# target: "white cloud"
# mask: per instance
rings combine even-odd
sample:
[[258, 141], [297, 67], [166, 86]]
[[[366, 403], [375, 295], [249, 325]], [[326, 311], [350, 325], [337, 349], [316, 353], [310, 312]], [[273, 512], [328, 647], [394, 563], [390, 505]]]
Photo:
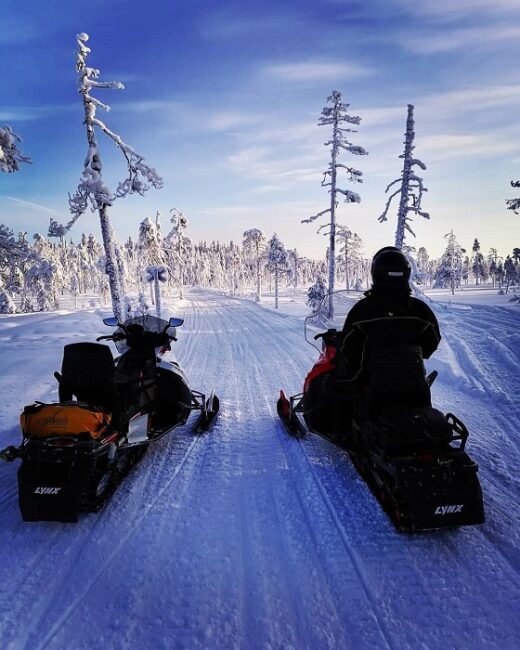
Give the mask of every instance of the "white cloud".
[[440, 18], [444, 20], [451, 18], [462, 17], [468, 15], [473, 16], [478, 13], [487, 14], [491, 13], [494, 16], [513, 13], [520, 13], [520, 3], [516, 0], [439, 0], [415, 3], [411, 3], [406, 0], [401, 0], [401, 4], [405, 5], [406, 9], [422, 14]]
[[438, 134], [421, 137], [421, 157], [426, 161], [438, 161], [464, 157], [479, 158], [483, 162], [488, 158], [494, 158], [500, 155], [515, 152], [518, 148], [516, 139], [508, 138], [507, 134], [495, 132], [475, 135], [469, 134]]
[[303, 82], [321, 80], [339, 80], [356, 78], [369, 75], [373, 72], [368, 68], [364, 66], [337, 61], [315, 61], [309, 60], [292, 63], [273, 63], [264, 65], [261, 69], [261, 74], [265, 76], [285, 81]]
[[19, 121], [32, 121], [46, 117], [51, 114], [67, 112], [77, 110], [78, 104], [68, 103], [70, 104], [52, 105], [26, 106], [19, 106], [3, 107], [0, 111], [0, 121], [18, 122]]
[[478, 114], [486, 113], [490, 123], [495, 122], [498, 116], [491, 112], [511, 106], [516, 107], [520, 100], [520, 84], [517, 85], [483, 86], [476, 88], [469, 88], [426, 96], [415, 102], [417, 109], [417, 114], [432, 119], [448, 120], [462, 117], [465, 123], [469, 123]]
[[[292, 155], [288, 157], [267, 146], [244, 147], [228, 157], [228, 161], [232, 170], [247, 178], [262, 182], [262, 186], [254, 191], [271, 191], [290, 188], [299, 183], [313, 182], [318, 184], [323, 176], [319, 166], [320, 160], [313, 154], [306, 154], [300, 151], [300, 155], [291, 150]], [[326, 153], [322, 162], [326, 167]]]
[[448, 29], [444, 27], [438, 31], [427, 30], [420, 35], [400, 34], [398, 40], [404, 47], [416, 53], [431, 54], [446, 52], [457, 49], [462, 50], [471, 46], [477, 46], [481, 48], [486, 45], [491, 45], [494, 49], [511, 41], [517, 42], [520, 36], [520, 26], [514, 25], [487, 25], [482, 27], [473, 27], [453, 29]]
[[[45, 206], [13, 197], [5, 195], [0, 195], [0, 198], [2, 198], [25, 207], [29, 207], [36, 210], [45, 212], [51, 214], [55, 216], [61, 216], [56, 210], [50, 209]], [[62, 218], [68, 220], [70, 219], [70, 215]]]
[[262, 116], [244, 112], [230, 111], [211, 113], [209, 117], [206, 121], [206, 125], [210, 130], [218, 132], [232, 130], [237, 128], [250, 126], [257, 123], [263, 119]]

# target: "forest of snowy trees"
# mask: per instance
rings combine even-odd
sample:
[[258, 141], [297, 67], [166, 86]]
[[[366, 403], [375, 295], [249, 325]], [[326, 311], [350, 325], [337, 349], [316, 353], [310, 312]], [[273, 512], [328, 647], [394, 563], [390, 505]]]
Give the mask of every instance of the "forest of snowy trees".
[[[126, 314], [156, 309], [157, 293], [155, 280], [162, 278], [161, 291], [181, 297], [184, 286], [199, 286], [233, 294], [245, 295], [257, 301], [262, 299], [262, 294], [277, 295], [279, 288], [301, 288], [306, 291], [318, 282], [320, 294], [327, 285], [328, 259], [313, 260], [299, 255], [295, 249], [288, 249], [275, 233], [268, 239], [258, 228], [245, 231], [242, 243], [194, 242], [187, 236], [188, 219], [176, 209], [172, 213], [170, 230], [163, 234], [159, 212], [152, 218], [144, 218], [135, 235], [120, 243], [115, 237], [115, 252]], [[51, 237], [38, 234], [30, 237], [24, 231], [15, 235], [7, 225], [0, 225], [0, 313], [56, 310], [65, 296], [77, 305], [81, 299], [97, 300], [107, 305], [110, 301], [105, 254], [102, 244], [91, 234], [82, 236], [80, 241], [75, 243], [62, 237]], [[439, 260], [431, 258], [424, 246], [416, 250], [408, 247], [406, 252], [414, 261], [417, 270], [415, 283], [430, 288], [449, 288], [454, 290], [468, 284], [487, 284], [506, 293], [520, 282], [520, 248], [515, 248], [503, 259], [494, 248], [483, 254], [478, 238], [467, 251], [460, 245], [452, 231], [446, 238], [446, 250]], [[336, 285], [337, 289], [365, 290], [370, 284], [370, 259], [363, 255], [363, 243], [359, 236], [345, 229], [339, 238], [341, 243], [336, 260]]]

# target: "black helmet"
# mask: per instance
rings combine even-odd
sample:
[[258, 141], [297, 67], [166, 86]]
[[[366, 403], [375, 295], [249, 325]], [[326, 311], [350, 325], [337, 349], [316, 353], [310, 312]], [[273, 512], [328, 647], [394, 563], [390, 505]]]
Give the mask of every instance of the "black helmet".
[[389, 246], [381, 249], [374, 255], [371, 267], [371, 273], [373, 284], [379, 284], [383, 283], [388, 285], [403, 286], [408, 286], [408, 282], [411, 274], [411, 266], [408, 260], [405, 256], [398, 248]]

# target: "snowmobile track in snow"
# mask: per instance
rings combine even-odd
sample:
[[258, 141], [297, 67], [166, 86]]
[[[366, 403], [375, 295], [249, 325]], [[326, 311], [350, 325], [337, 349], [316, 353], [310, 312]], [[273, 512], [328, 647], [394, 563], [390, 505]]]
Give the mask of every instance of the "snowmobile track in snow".
[[113, 560], [123, 549], [128, 540], [136, 531], [141, 525], [160, 498], [165, 494], [182, 470], [198, 442], [202, 436], [195, 436], [174, 473], [157, 494], [154, 500], [146, 506], [139, 518], [134, 522], [132, 526], [126, 533], [89, 581], [82, 589], [75, 600], [67, 607], [61, 616], [57, 619], [52, 627], [37, 647], [46, 648], [62, 627], [67, 620], [81, 604], [84, 599]]
[[399, 647], [392, 640], [391, 636], [384, 623], [384, 618], [381, 614], [379, 606], [367, 580], [359, 557], [350, 543], [344, 527], [324, 487], [306, 450], [304, 440], [300, 439], [295, 439], [295, 443], [299, 446], [312, 475], [313, 479], [327, 509], [334, 523], [343, 542], [345, 549], [357, 575], [364, 592], [372, 608], [375, 620], [388, 647], [393, 649]]

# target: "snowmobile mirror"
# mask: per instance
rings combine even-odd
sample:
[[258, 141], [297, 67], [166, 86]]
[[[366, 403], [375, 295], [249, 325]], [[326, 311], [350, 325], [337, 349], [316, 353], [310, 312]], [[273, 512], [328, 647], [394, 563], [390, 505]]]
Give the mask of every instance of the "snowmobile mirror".
[[115, 327], [119, 325], [118, 319], [115, 317], [109, 317], [103, 319], [103, 323], [108, 326]]
[[177, 327], [181, 326], [184, 322], [184, 319], [178, 318], [173, 318], [173, 317], [169, 319], [169, 327]]

